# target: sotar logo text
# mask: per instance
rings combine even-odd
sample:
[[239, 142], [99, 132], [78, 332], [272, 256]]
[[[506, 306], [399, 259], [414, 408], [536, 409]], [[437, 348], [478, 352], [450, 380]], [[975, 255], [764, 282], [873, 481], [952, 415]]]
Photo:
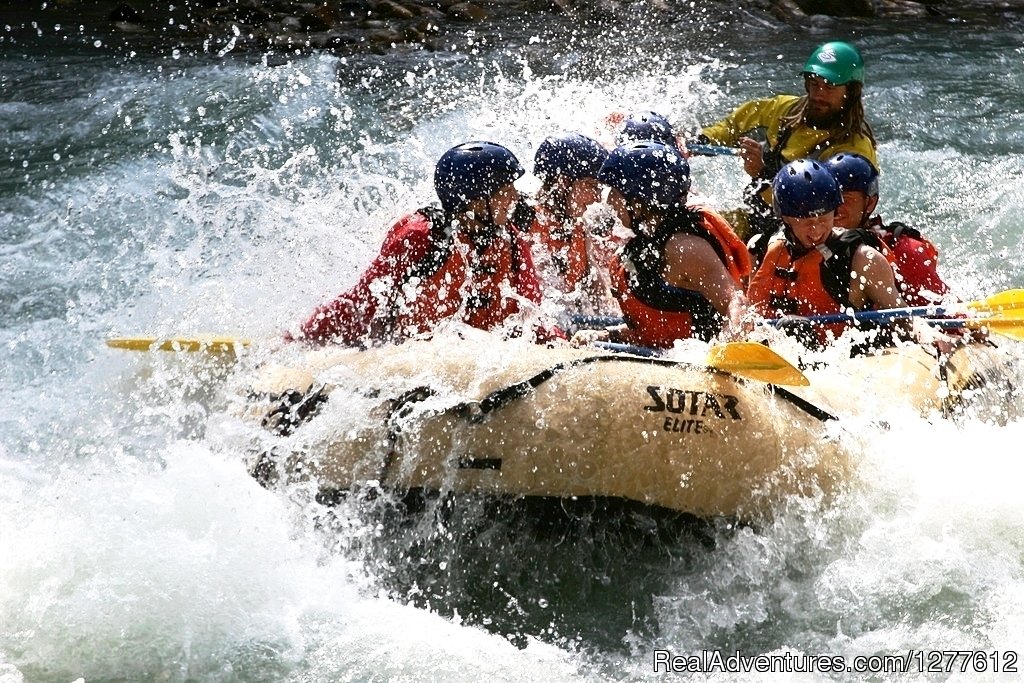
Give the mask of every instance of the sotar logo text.
[[819, 53], [819, 61], [826, 63], [833, 63], [837, 61], [836, 54], [832, 48], [826, 48]]
[[730, 418], [734, 420], [743, 419], [737, 409], [739, 400], [736, 396], [723, 394], [714, 394], [700, 391], [671, 388], [663, 389], [659, 386], [646, 386], [647, 391], [654, 403], [645, 406], [645, 411], [675, 413], [704, 418], [711, 414], [720, 419]]

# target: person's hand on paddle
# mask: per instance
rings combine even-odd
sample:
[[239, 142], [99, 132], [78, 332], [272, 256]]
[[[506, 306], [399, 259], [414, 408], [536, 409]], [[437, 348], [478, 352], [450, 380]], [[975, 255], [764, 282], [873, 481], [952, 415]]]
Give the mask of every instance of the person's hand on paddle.
[[740, 155], [743, 159], [744, 171], [752, 177], [757, 177], [761, 172], [764, 166], [763, 153], [763, 149], [761, 143], [749, 137], [741, 137], [738, 142], [740, 151]]
[[581, 347], [590, 345], [596, 342], [606, 342], [611, 340], [611, 335], [609, 331], [605, 329], [600, 330], [586, 329], [576, 331], [570, 339], [570, 345], [574, 347]]
[[[959, 343], [982, 343], [987, 341], [989, 337], [989, 330], [983, 327], [965, 327], [959, 328], [943, 329], [943, 334]], [[962, 311], [950, 317], [965, 319], [971, 316], [970, 312]]]
[[912, 336], [915, 341], [923, 346], [930, 346], [935, 348], [940, 355], [948, 355], [959, 346], [963, 344], [966, 340], [962, 338], [952, 336], [929, 324], [922, 318], [911, 318], [910, 323]]
[[760, 318], [754, 309], [750, 307], [742, 290], [737, 290], [730, 299], [729, 312], [720, 336], [724, 341], [733, 341], [747, 339], [755, 329]]
[[812, 348], [818, 347], [820, 343], [818, 339], [817, 326], [815, 322], [806, 317], [797, 315], [786, 315], [778, 319], [776, 327], [787, 335], [797, 340], [805, 346]]
[[627, 325], [623, 324], [601, 329], [582, 329], [575, 332], [570, 340], [570, 344], [575, 347], [580, 347], [589, 345], [596, 342], [621, 342], [625, 341], [624, 336], [628, 329]]
[[546, 344], [550, 346], [560, 342], [564, 342], [568, 340], [566, 332], [560, 327], [554, 324], [537, 325], [533, 331], [534, 343], [541, 344]]

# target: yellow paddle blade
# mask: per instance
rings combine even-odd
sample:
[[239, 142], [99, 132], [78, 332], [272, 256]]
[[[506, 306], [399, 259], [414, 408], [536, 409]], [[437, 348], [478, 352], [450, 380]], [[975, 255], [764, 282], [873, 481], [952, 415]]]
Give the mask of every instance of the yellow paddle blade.
[[973, 329], [986, 328], [992, 333], [1008, 337], [1017, 340], [1024, 341], [1024, 317], [1015, 312], [1012, 314], [1008, 314], [1004, 316], [994, 316], [980, 319], [964, 320], [964, 326]]
[[765, 345], [754, 342], [731, 342], [714, 345], [710, 350], [705, 363], [711, 367], [737, 375], [768, 383], [780, 385], [807, 386], [811, 383], [802, 372], [777, 353]]
[[991, 318], [985, 318], [985, 320], [991, 319], [1000, 320], [1005, 322], [1014, 321], [1019, 321], [1024, 319], [1024, 308], [1018, 309], [1007, 309], [993, 310]]
[[250, 340], [217, 335], [197, 335], [192, 337], [174, 338], [164, 338], [152, 336], [126, 337], [116, 337], [105, 340], [108, 347], [136, 351], [155, 351], [198, 352], [214, 354], [235, 354], [238, 348], [244, 348], [251, 344]]
[[1004, 311], [1019, 310], [1024, 311], [1024, 289], [1014, 289], [997, 293], [981, 301], [970, 302], [966, 305], [970, 308], [981, 311], [987, 311], [995, 313]]

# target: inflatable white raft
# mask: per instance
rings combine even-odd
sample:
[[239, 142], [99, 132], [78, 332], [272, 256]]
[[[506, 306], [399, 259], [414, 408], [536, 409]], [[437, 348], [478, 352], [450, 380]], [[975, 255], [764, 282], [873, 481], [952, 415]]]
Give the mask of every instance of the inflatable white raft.
[[321, 348], [258, 369], [237, 387], [237, 414], [259, 426], [250, 469], [263, 483], [306, 480], [327, 491], [373, 486], [398, 491], [471, 492], [511, 497], [616, 498], [701, 516], [762, 517], [784, 496], [829, 494], [850, 477], [856, 456], [844, 445], [841, 416], [852, 401], [904, 401], [917, 412], [947, 411], [977, 387], [992, 383], [1000, 365], [994, 350], [980, 344], [963, 348], [943, 363], [915, 345], [850, 360], [828, 371], [808, 371], [812, 386], [800, 388], [775, 386], [709, 368], [700, 362], [645, 357], [590, 348], [549, 348], [480, 335], [464, 339], [446, 338], [367, 350]]

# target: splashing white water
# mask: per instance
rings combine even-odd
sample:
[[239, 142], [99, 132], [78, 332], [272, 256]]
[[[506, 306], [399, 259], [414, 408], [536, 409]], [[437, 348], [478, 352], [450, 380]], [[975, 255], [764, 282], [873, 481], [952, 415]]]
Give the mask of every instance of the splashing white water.
[[[964, 647], [1013, 649], [1024, 626], [1024, 513], [1017, 490], [1021, 467], [1009, 445], [1024, 436], [1019, 420], [998, 427], [972, 418], [956, 423], [897, 413], [884, 431], [871, 418], [850, 427], [862, 460], [859, 477], [837, 501], [793, 500], [766, 527], [721, 534], [713, 551], [664, 562], [652, 610], [623, 627], [605, 626], [598, 645], [528, 641], [525, 651], [496, 636], [378, 594], [374, 565], [329, 551], [306, 508], [258, 487], [241, 465], [246, 454], [218, 449], [203, 436], [225, 373], [179, 358], [130, 357], [100, 346], [110, 333], [182, 333], [210, 330], [270, 339], [355, 278], [392, 219], [430, 200], [432, 163], [446, 148], [469, 138], [488, 138], [510, 145], [528, 168], [535, 145], [548, 134], [571, 129], [600, 134], [608, 112], [651, 108], [690, 128], [771, 84], [790, 91], [799, 80], [778, 75], [777, 51], [805, 52], [804, 46], [766, 46], [755, 60], [744, 42], [742, 59], [718, 60], [683, 51], [649, 61], [624, 52], [607, 58], [619, 71], [552, 73], [533, 63], [469, 64], [440, 55], [412, 67], [351, 75], [357, 66], [329, 57], [302, 58], [277, 69], [230, 64], [165, 71], [80, 65], [76, 94], [38, 106], [38, 88], [2, 110], [31, 133], [12, 142], [16, 162], [29, 161], [0, 216], [5, 278], [0, 283], [0, 623], [0, 678], [33, 680], [111, 679], [574, 680], [585, 677], [651, 681], [650, 650], [748, 649], [848, 654], [906, 648]], [[942, 270], [963, 298], [977, 298], [1016, 283], [1021, 242], [1020, 156], [1006, 150], [976, 154], [956, 140], [975, 131], [948, 110], [942, 131], [906, 119], [903, 110], [924, 111], [939, 73], [929, 72], [929, 87], [876, 88], [868, 115], [891, 122], [883, 148], [883, 214], [927, 229], [943, 253]], [[743, 183], [735, 158], [693, 159], [696, 187], [713, 206], [737, 207]], [[603, 587], [621, 588], [603, 564], [590, 571], [571, 610], [611, 622], [594, 602]], [[872, 64], [880, 85], [906, 80], [907, 67]], [[617, 550], [600, 555], [635, 570], [631, 554]], [[47, 137], [60, 121], [76, 121], [65, 139]], [[562, 579], [567, 567], [553, 567], [541, 579]], [[498, 555], [499, 565], [537, 560]], [[624, 590], [607, 603], [637, 599]], [[916, 52], [902, 57], [928, 66]], [[974, 55], [980, 73], [991, 65]]]

